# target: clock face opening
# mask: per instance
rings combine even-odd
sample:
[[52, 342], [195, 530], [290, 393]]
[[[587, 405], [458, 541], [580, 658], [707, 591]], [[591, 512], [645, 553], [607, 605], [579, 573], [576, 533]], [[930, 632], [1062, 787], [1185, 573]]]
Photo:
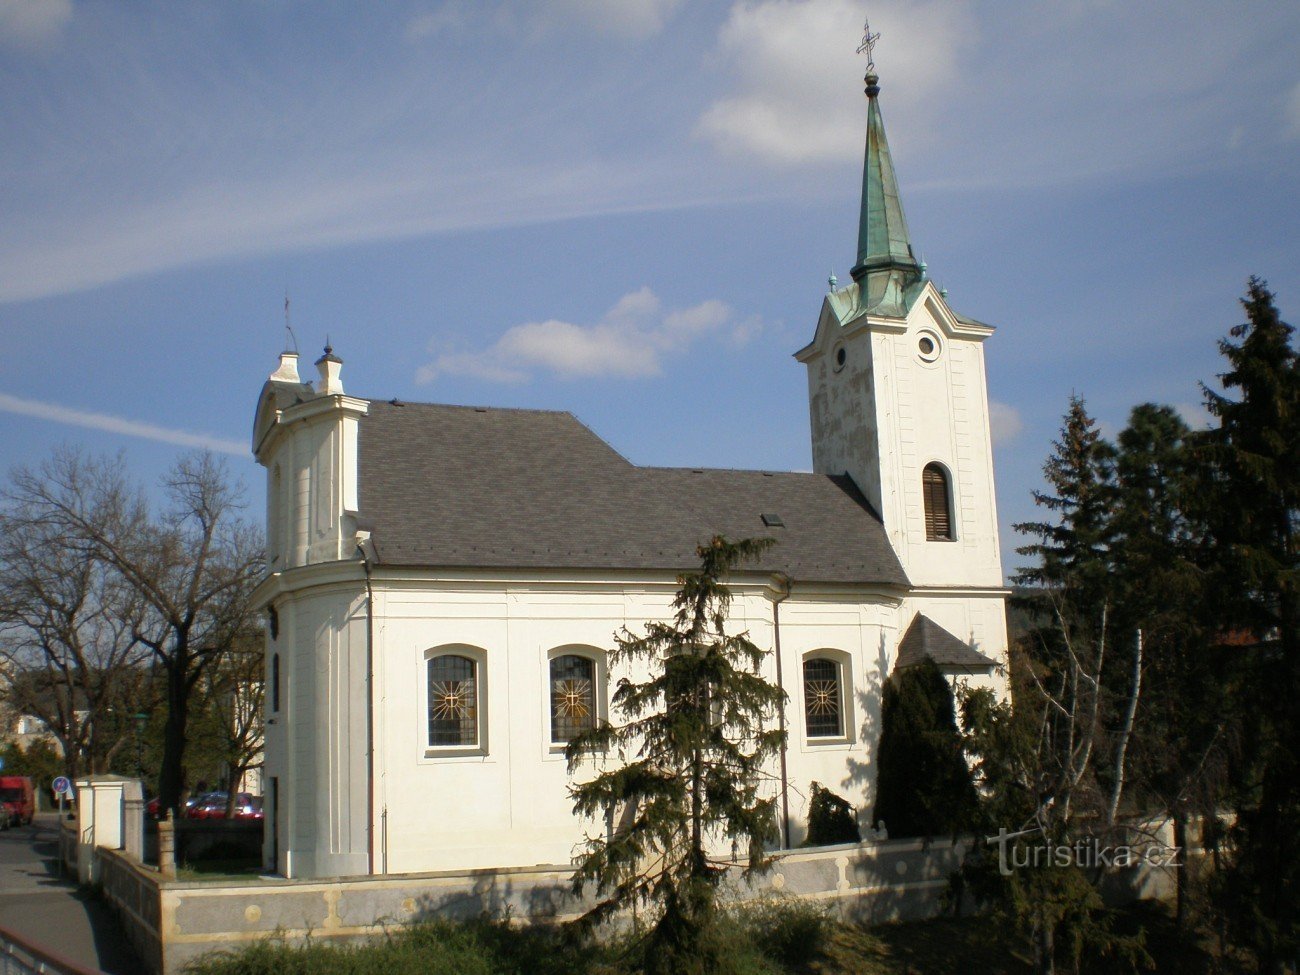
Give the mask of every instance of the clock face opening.
[[923, 362], [935, 362], [941, 354], [943, 348], [937, 335], [928, 331], [923, 331], [917, 339], [917, 352]]

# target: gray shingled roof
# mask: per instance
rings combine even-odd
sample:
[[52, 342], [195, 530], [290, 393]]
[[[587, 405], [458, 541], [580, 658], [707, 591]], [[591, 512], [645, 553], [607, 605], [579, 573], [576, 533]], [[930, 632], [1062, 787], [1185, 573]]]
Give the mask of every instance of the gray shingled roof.
[[[795, 581], [862, 582], [906, 586], [908, 581], [879, 521], [848, 477], [732, 470], [650, 468], [634, 466], [569, 413], [374, 401], [360, 423], [360, 515], [375, 543], [380, 564], [478, 568], [647, 569], [678, 571], [697, 565], [696, 546], [716, 533], [735, 539], [766, 536], [778, 539], [757, 569], [786, 572]], [[762, 514], [778, 515], [784, 527], [765, 526]]]
[[899, 670], [916, 664], [928, 657], [944, 669], [969, 670], [987, 670], [996, 667], [996, 661], [982, 654], [924, 615], [917, 613], [900, 643], [894, 670]]

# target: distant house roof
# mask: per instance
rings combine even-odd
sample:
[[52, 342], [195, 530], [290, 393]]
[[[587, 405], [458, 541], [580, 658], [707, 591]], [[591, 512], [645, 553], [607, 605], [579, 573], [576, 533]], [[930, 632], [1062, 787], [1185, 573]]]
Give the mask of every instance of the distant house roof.
[[848, 476], [736, 470], [651, 468], [634, 466], [569, 413], [373, 401], [359, 425], [359, 503], [361, 520], [372, 533], [379, 562], [390, 565], [495, 568], [637, 569], [680, 571], [698, 565], [696, 546], [718, 533], [730, 538], [771, 537], [779, 541], [754, 569], [785, 572], [795, 581], [850, 582], [907, 586], [907, 578], [876, 515]]
[[906, 631], [900, 645], [894, 669], [899, 670], [919, 663], [926, 658], [932, 659], [942, 669], [968, 671], [986, 671], [996, 667], [996, 661], [979, 652], [924, 615], [918, 613]]

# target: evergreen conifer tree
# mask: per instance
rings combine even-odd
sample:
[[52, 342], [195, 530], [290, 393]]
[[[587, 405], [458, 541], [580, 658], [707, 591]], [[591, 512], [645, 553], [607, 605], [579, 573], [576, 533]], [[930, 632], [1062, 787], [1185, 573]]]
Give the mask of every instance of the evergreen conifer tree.
[[1100, 606], [1109, 590], [1108, 581], [1114, 500], [1114, 447], [1101, 436], [1081, 397], [1071, 396], [1059, 439], [1053, 442], [1053, 452], [1042, 468], [1051, 492], [1034, 490], [1034, 502], [1055, 516], [1055, 520], [1014, 524], [1013, 529], [1036, 540], [1016, 549], [1019, 554], [1032, 557], [1037, 563], [1019, 569], [1013, 580], [1021, 585], [1050, 589], [1065, 594], [1079, 616], [1090, 616], [1093, 608]]
[[643, 636], [622, 630], [610, 655], [610, 667], [648, 668], [645, 680], [620, 679], [610, 705], [625, 721], [596, 727], [572, 740], [565, 751], [572, 771], [588, 756], [620, 763], [570, 790], [576, 814], [619, 823], [608, 836], [589, 839], [573, 878], [576, 892], [593, 883], [602, 898], [585, 918], [597, 922], [624, 908], [649, 903], [659, 914], [646, 943], [645, 968], [648, 973], [704, 973], [720, 971], [722, 946], [713, 938], [718, 885], [733, 857], [717, 858], [716, 844], [728, 840], [750, 874], [770, 865], [768, 852], [779, 840], [774, 796], [762, 796], [766, 765], [779, 753], [785, 737], [774, 718], [786, 695], [759, 672], [766, 653], [745, 635], [726, 632], [730, 592], [724, 583], [734, 565], [758, 557], [771, 540], [728, 541], [717, 536], [699, 549], [701, 569], [681, 577], [673, 621], [649, 623]]
[[873, 824], [883, 822], [891, 838], [954, 835], [973, 825], [978, 800], [963, 753], [962, 740], [957, 727], [953, 694], [938, 665], [928, 659], [893, 674], [884, 685]]
[[[1113, 549], [1117, 602], [1114, 619], [1119, 651], [1134, 652], [1128, 640], [1142, 634], [1142, 696], [1129, 754], [1138, 804], [1169, 816], [1174, 826], [1174, 844], [1186, 848], [1188, 827], [1195, 815], [1214, 817], [1223, 771], [1224, 718], [1216, 664], [1206, 629], [1204, 574], [1197, 562], [1204, 544], [1203, 507], [1197, 491], [1192, 433], [1173, 408], [1146, 403], [1132, 409], [1128, 426], [1119, 434], [1116, 464], [1117, 495]], [[1176, 912], [1179, 923], [1185, 919], [1188, 891], [1185, 857], [1176, 863]]]
[[1240, 652], [1230, 688], [1247, 731], [1240, 738], [1246, 746], [1236, 765], [1236, 824], [1231, 833], [1234, 862], [1223, 889], [1223, 903], [1240, 939], [1253, 946], [1265, 971], [1280, 971], [1300, 954], [1300, 591], [1300, 541], [1300, 361], [1291, 343], [1293, 328], [1282, 321], [1266, 283], [1252, 276], [1242, 303], [1248, 319], [1219, 344], [1229, 368], [1220, 377], [1225, 393], [1205, 389], [1207, 407], [1219, 422], [1203, 452], [1208, 460], [1214, 587], [1222, 620], [1251, 645]]

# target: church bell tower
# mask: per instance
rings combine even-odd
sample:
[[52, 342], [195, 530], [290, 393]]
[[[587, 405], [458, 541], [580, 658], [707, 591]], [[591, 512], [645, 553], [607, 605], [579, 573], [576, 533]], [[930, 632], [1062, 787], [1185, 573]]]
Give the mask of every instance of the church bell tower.
[[856, 260], [849, 285], [838, 289], [832, 276], [812, 342], [795, 355], [807, 367], [814, 471], [851, 477], [878, 514], [914, 588], [1000, 587], [1003, 583], [1000, 562], [983, 342], [993, 333], [992, 327], [953, 312], [913, 250], [880, 108], [880, 83], [871, 61], [866, 74], [867, 120]]

